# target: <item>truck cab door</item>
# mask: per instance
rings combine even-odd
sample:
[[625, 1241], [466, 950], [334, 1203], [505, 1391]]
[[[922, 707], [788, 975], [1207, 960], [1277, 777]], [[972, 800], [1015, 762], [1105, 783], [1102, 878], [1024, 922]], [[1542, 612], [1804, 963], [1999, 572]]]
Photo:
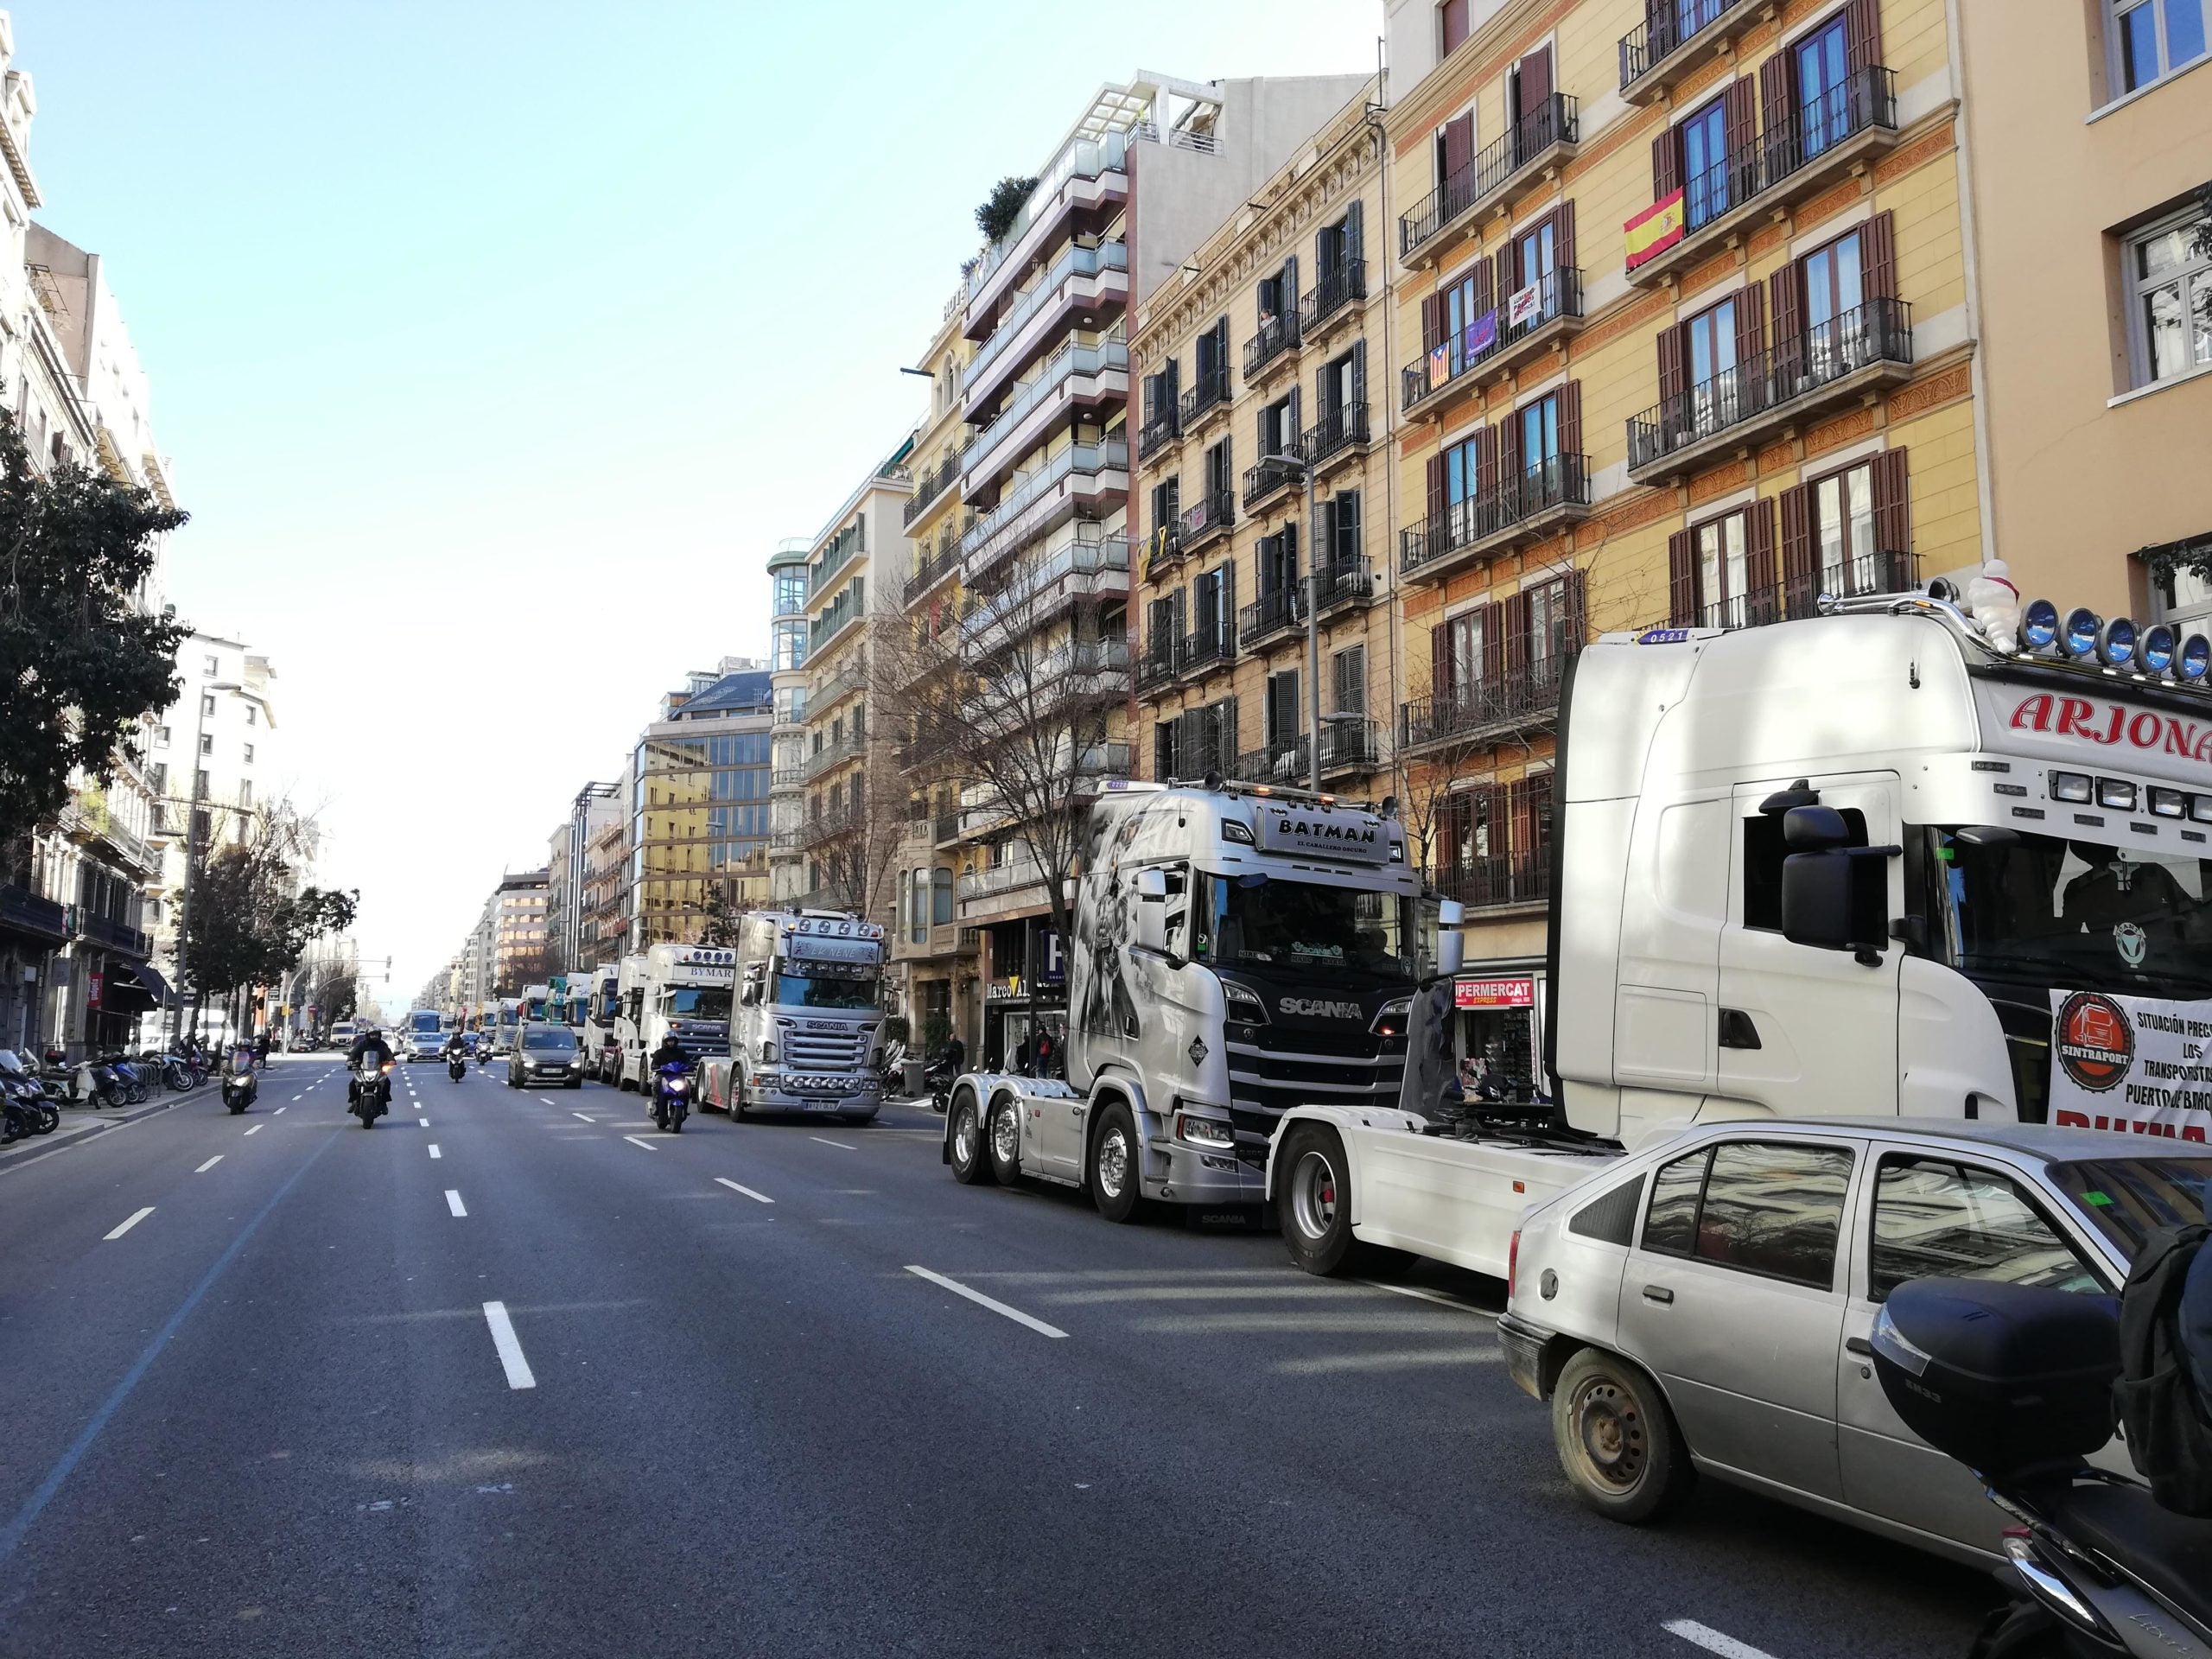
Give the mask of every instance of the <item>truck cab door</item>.
[[[1894, 1115], [1897, 1109], [1897, 1039], [1903, 945], [1886, 941], [1874, 966], [1862, 964], [1852, 952], [1793, 944], [1781, 931], [1783, 815], [1761, 807], [1792, 783], [1784, 778], [1737, 787], [1731, 831], [1729, 918], [1720, 942], [1718, 1082], [1722, 1096], [1764, 1105], [1778, 1116]], [[1896, 773], [1859, 773], [1808, 780], [1821, 805], [1839, 810], [1864, 845], [1895, 844], [1901, 834]], [[1903, 913], [1903, 860], [1891, 859], [1887, 874], [1886, 917]]]

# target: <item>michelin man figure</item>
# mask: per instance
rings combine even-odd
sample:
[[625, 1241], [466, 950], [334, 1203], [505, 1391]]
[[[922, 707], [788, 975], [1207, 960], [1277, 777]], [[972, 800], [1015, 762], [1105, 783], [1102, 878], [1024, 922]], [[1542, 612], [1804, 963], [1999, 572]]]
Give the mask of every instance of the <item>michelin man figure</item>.
[[2006, 652], [2018, 652], [2021, 604], [2018, 589], [2010, 579], [2008, 564], [1999, 558], [1985, 563], [1980, 574], [1967, 582], [1964, 594], [1967, 608], [1987, 640], [1997, 648]]

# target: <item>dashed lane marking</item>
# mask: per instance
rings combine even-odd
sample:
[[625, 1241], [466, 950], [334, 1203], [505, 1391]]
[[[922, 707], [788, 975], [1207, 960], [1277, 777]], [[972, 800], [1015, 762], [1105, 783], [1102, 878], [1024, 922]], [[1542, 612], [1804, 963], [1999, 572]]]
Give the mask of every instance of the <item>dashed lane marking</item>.
[[442, 1155], [439, 1145], [431, 1142], [428, 1147], [429, 1156], [434, 1160], [441, 1160]]
[[120, 1238], [149, 1216], [154, 1213], [155, 1205], [140, 1208], [111, 1231], [104, 1236], [104, 1242], [111, 1242]]
[[588, 1123], [595, 1123], [598, 1120], [582, 1112], [572, 1112], [570, 1115]]
[[637, 1135], [625, 1135], [623, 1139], [646, 1150], [659, 1151], [658, 1146]]
[[260, 1131], [265, 1125], [257, 1124], [244, 1131], [245, 1135], [249, 1136]]
[[1768, 1653], [1695, 1621], [1685, 1618], [1668, 1622], [1661, 1627], [1669, 1633], [1726, 1659], [1774, 1659]]
[[429, 1126], [429, 1120], [426, 1117], [419, 1117], [418, 1121], [419, 1126], [426, 1128]]
[[224, 1154], [218, 1154], [207, 1160], [194, 1170], [194, 1174], [207, 1172], [222, 1160]]
[[772, 1205], [774, 1200], [761, 1193], [726, 1178], [715, 1178], [717, 1183], [744, 1196], [764, 1205]]
[[976, 1303], [1048, 1338], [1065, 1338], [1068, 1333], [973, 1289], [956, 1281], [918, 1265], [908, 1264], [905, 1270]]
[[467, 1217], [467, 1212], [457, 1190], [447, 1189], [444, 1193], [451, 1215], [456, 1217]]
[[289, 1108], [279, 1106], [272, 1116], [281, 1116]]
[[855, 1150], [859, 1148], [848, 1143], [840, 1142], [817, 1136], [808, 1137], [818, 1143], [831, 1146], [841, 1149]]
[[535, 1388], [535, 1380], [504, 1304], [496, 1300], [483, 1304], [483, 1310], [511, 1390], [531, 1389]]

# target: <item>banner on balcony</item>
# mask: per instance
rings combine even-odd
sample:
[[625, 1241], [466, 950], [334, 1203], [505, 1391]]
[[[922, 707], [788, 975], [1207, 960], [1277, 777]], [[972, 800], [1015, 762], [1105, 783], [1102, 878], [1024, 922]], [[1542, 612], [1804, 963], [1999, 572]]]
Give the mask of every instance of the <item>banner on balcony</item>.
[[1504, 978], [1461, 978], [1454, 981], [1454, 1007], [1462, 1010], [1534, 1007], [1535, 982], [1532, 976]]
[[1627, 267], [1632, 269], [1681, 240], [1685, 233], [1685, 194], [1680, 188], [1624, 223]]
[[1497, 341], [1498, 322], [1497, 311], [1495, 308], [1466, 323], [1465, 330], [1465, 361], [1471, 363], [1493, 348]]
[[1427, 372], [1429, 384], [1432, 388], [1440, 385], [1449, 379], [1451, 373], [1451, 345], [1447, 340], [1432, 347], [1427, 355]]
[[1517, 329], [1536, 319], [1540, 311], [1540, 283], [1532, 283], [1513, 292], [1510, 299], [1508, 315], [1508, 327]]

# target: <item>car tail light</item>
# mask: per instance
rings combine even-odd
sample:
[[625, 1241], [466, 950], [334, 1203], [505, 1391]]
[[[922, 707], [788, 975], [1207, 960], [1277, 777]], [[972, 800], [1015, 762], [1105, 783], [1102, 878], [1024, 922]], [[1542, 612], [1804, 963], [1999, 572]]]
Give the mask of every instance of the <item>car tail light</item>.
[[1513, 1233], [1510, 1241], [1507, 1279], [1510, 1302], [1514, 1295], [1517, 1272], [1517, 1258], [1520, 1231], [1517, 1228]]

